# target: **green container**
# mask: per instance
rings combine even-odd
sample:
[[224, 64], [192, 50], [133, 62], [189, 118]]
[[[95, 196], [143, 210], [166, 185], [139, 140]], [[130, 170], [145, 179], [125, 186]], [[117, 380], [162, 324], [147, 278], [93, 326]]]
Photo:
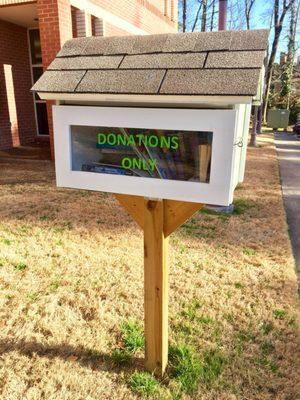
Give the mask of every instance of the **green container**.
[[270, 109], [269, 111], [268, 109], [267, 121], [267, 125], [272, 128], [275, 129], [282, 128], [284, 129], [288, 128], [290, 111], [286, 109]]

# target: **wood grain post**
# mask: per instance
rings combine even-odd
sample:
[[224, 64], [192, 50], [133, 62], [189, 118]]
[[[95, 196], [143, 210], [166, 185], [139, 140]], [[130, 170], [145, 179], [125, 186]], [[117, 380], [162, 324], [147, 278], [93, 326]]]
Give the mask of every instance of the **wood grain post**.
[[203, 207], [203, 204], [170, 200], [155, 200], [145, 199], [140, 196], [136, 196], [120, 194], [115, 194], [116, 198], [138, 224], [144, 232], [144, 302], [145, 324], [145, 366], [148, 371], [162, 377], [165, 371], [168, 360], [168, 245], [168, 237], [173, 232], [197, 211]]
[[159, 376], [163, 375], [167, 366], [168, 356], [168, 264], [167, 260], [168, 254], [168, 238], [165, 237], [164, 230], [164, 202], [145, 199], [144, 220], [144, 298], [145, 320], [145, 366], [148, 371], [153, 372]]

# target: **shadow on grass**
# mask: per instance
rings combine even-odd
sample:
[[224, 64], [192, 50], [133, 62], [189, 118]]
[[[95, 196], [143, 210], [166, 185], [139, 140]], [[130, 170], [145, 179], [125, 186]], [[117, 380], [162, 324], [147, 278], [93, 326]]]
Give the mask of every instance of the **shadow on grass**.
[[142, 371], [144, 368], [144, 359], [140, 357], [132, 357], [130, 365], [123, 366], [121, 367], [116, 365], [110, 354], [99, 352], [98, 351], [80, 346], [76, 347], [66, 343], [62, 343], [54, 345], [47, 345], [34, 341], [28, 341], [22, 340], [18, 341], [10, 340], [0, 340], [0, 353], [2, 356], [6, 353], [12, 352], [16, 352], [29, 357], [36, 355], [40, 357], [44, 357], [50, 360], [52, 359], [59, 358], [68, 362], [75, 362], [79, 364], [83, 367], [89, 368], [95, 370], [100, 370], [110, 372], [127, 369], [129, 371], [138, 370]]

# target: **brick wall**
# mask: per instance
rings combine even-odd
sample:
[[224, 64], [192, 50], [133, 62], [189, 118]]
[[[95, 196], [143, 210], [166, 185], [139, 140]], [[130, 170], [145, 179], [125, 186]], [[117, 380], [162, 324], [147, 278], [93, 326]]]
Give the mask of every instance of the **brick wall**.
[[8, 5], [23, 4], [32, 2], [32, 0], [1, 0], [0, 3], [1, 6]]
[[95, 36], [103, 36], [104, 34], [104, 24], [102, 19], [92, 16], [92, 35]]
[[[91, 2], [95, 4], [115, 15], [125, 20], [135, 26], [151, 34], [157, 33], [176, 32], [177, 30], [177, 0], [120, 0], [116, 1], [110, 0], [91, 0]], [[109, 24], [113, 24], [110, 20]]]
[[0, 21], [0, 148], [4, 149], [21, 144], [33, 142], [36, 134], [36, 128], [32, 93], [30, 92], [31, 84], [31, 78], [28, 43], [27, 32], [25, 28], [4, 21]]
[[72, 18], [72, 21], [76, 20], [76, 35], [74, 35], [74, 30], [73, 33], [73, 37], [86, 37], [86, 25], [85, 14], [84, 10], [80, 10], [76, 9], [75, 12], [75, 18]]
[[[15, 146], [33, 141], [36, 134], [36, 130], [33, 99], [30, 91], [31, 79], [27, 35], [27, 29], [4, 21], [0, 21], [0, 148]], [[150, 33], [173, 32], [177, 30], [177, 0], [90, 0], [96, 5], [136, 27]], [[74, 14], [73, 15], [73, 33], [72, 29], [72, 18], [70, 0], [37, 0], [37, 8], [42, 49], [43, 67], [46, 68], [51, 62], [65, 41], [71, 38], [76, 30]], [[130, 33], [124, 26], [120, 26], [117, 22], [104, 20], [104, 35], [110, 36], [117, 35], [126, 35]], [[51, 148], [53, 153], [52, 114], [51, 109], [51, 102], [47, 103]], [[100, 35], [102, 31], [102, 21], [93, 18], [93, 33]], [[8, 1], [3, 4], [11, 3], [12, 5], [23, 1]], [[3, 65], [7, 64], [5, 74]]]
[[[174, 0], [92, 0], [93, 3], [135, 26], [149, 33], [175, 32], [177, 29], [177, 18], [174, 19]], [[44, 69], [49, 65], [65, 41], [71, 38], [81, 25], [81, 19], [76, 16], [76, 9], [72, 6], [73, 14], [71, 10], [70, 0], [37, 0], [37, 5], [41, 42], [43, 63]], [[109, 36], [130, 34], [127, 30], [117, 24], [104, 20], [104, 35]], [[54, 155], [51, 103], [47, 102], [51, 151]], [[77, 32], [77, 37], [82, 35]]]
[[107, 36], [122, 36], [130, 34], [126, 31], [119, 28], [115, 25], [111, 24], [107, 22], [105, 22], [104, 25], [104, 35]]
[[72, 38], [72, 23], [71, 8], [69, 0], [37, 0], [37, 10], [38, 14], [41, 43], [43, 64], [45, 69], [55, 57], [57, 53], [66, 40]]
[[[69, 0], [37, 0], [37, 9], [39, 21], [39, 25], [41, 44], [43, 67], [45, 70], [55, 57], [57, 53], [65, 42], [65, 41], [73, 37], [72, 26], [72, 19], [71, 8]], [[47, 106], [51, 154], [53, 159], [54, 157], [53, 128], [52, 117], [52, 111], [51, 106], [55, 103], [51, 102], [47, 102]]]

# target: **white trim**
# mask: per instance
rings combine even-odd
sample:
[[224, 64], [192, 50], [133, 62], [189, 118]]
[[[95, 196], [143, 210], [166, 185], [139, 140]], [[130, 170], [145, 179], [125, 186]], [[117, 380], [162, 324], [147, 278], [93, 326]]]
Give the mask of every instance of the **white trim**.
[[101, 18], [103, 27], [103, 35], [101, 36], [106, 36], [106, 31], [107, 29], [105, 21], [103, 18]]
[[85, 102], [99, 102], [112, 103], [116, 102], [121, 103], [140, 103], [161, 104], [163, 103], [171, 105], [200, 105], [227, 106], [238, 104], [251, 104], [253, 98], [249, 96], [215, 96], [175, 95], [139, 95], [117, 94], [104, 94], [92, 93], [88, 94], [82, 93], [52, 93], [38, 92], [41, 99], [50, 100], [72, 101]]
[[92, 25], [91, 14], [89, 13], [85, 10], [84, 14], [85, 26], [85, 36], [87, 37], [91, 37], [92, 35]]
[[[238, 164], [235, 159], [234, 145], [237, 135], [236, 128], [236, 120], [237, 114], [236, 110], [213, 110], [142, 108], [94, 107], [72, 106], [60, 106], [53, 106], [54, 135], [56, 172], [57, 186], [65, 187], [137, 195], [154, 198], [161, 198], [211, 204], [228, 205], [232, 202], [234, 187], [234, 167]], [[213, 131], [212, 155], [210, 181], [206, 183], [157, 179], [77, 171], [71, 170], [71, 138], [70, 125], [80, 125], [100, 127], [124, 127], [154, 129], [163, 129], [195, 131]]]
[[234, 177], [234, 188], [239, 183], [240, 171], [242, 167], [241, 165], [242, 153], [244, 145], [244, 140], [243, 136], [244, 130], [244, 117], [246, 106], [247, 105], [241, 104], [237, 105], [235, 105], [235, 109], [237, 113], [236, 125], [236, 129], [237, 135], [235, 144], [234, 148], [235, 156]]
[[240, 165], [239, 172], [239, 183], [243, 182], [245, 173], [246, 160], [246, 156], [248, 143], [248, 138], [250, 121], [251, 113], [251, 104], [245, 106], [245, 109], [243, 123], [243, 134], [242, 132], [243, 140], [243, 145], [241, 155]]
[[92, 3], [88, 0], [71, 0], [70, 3], [73, 6], [81, 10], [84, 10], [90, 14], [96, 17], [100, 18], [125, 31], [132, 34], [146, 35], [148, 33], [125, 20], [113, 14], [101, 7]]

